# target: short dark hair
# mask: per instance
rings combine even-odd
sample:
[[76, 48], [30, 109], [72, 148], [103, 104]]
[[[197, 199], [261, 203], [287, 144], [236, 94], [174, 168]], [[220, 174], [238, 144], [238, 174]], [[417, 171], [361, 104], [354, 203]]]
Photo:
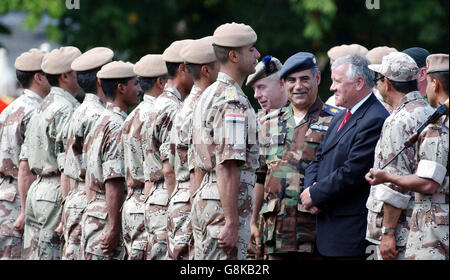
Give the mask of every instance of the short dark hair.
[[77, 71], [77, 81], [80, 86], [84, 91], [86, 93], [92, 93], [97, 94], [97, 85], [96, 80], [97, 82], [97, 75], [96, 77], [97, 72], [101, 69], [101, 67], [97, 67], [97, 68], [85, 71]]
[[214, 52], [218, 62], [222, 64], [225, 64], [228, 60], [228, 55], [230, 51], [235, 50], [238, 52], [242, 51], [241, 50], [241, 47], [235, 48], [237, 47], [226, 47], [213, 44]]
[[143, 91], [144, 92], [151, 91], [156, 83], [158, 77], [143, 77], [139, 76], [138, 79], [139, 84]]
[[415, 80], [404, 82], [400, 82], [389, 80], [392, 85], [396, 91], [406, 94], [413, 91], [418, 91], [417, 80]]
[[103, 91], [108, 99], [110, 99], [114, 100], [118, 84], [127, 84], [129, 80], [133, 79], [133, 77], [128, 77], [130, 78], [110, 79], [100, 79], [101, 86]]
[[202, 64], [190, 64], [192, 63], [186, 64], [186, 68], [187, 67], [189, 73], [190, 73], [194, 80], [200, 80], [201, 76], [201, 67], [204, 65], [208, 66], [214, 70], [215, 65], [214, 62], [210, 62], [212, 63]]
[[431, 79], [435, 79], [439, 80], [442, 86], [444, 91], [448, 94], [449, 94], [449, 72], [439, 72], [435, 73], [431, 73], [427, 75], [429, 75]]
[[61, 74], [52, 74], [44, 73], [50, 85], [54, 87], [58, 87], [59, 85], [59, 78]]
[[26, 71], [16, 70], [16, 77], [20, 84], [24, 89], [26, 89], [30, 87], [36, 73], [40, 73], [43, 74], [43, 72], [39, 70], [40, 71]]
[[166, 60], [166, 65], [168, 72], [168, 78], [175, 78], [177, 74], [177, 70], [178, 70], [180, 64], [183, 64], [181, 63], [167, 62]]

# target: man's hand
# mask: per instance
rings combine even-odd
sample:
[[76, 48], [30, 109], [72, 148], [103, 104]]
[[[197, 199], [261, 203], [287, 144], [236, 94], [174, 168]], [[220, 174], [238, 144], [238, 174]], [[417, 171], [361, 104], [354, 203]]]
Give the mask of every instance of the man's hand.
[[24, 229], [25, 221], [25, 213], [21, 211], [19, 215], [13, 225], [14, 229], [19, 232], [23, 233]]
[[218, 240], [219, 248], [221, 248], [229, 255], [230, 255], [232, 251], [236, 246], [236, 245], [238, 238], [238, 233], [239, 223], [232, 224], [230, 223], [225, 222], [225, 224], [220, 233], [218, 236]]
[[[251, 231], [251, 235], [249, 247], [251, 251], [255, 254], [260, 254], [261, 252], [261, 238], [260, 233], [257, 226], [255, 222], [251, 222], [250, 227]], [[256, 245], [256, 249], [253, 245], [253, 241], [254, 241]]]
[[389, 175], [391, 174], [383, 170], [371, 168], [367, 174], [366, 173], [365, 178], [369, 183], [371, 185], [376, 185], [384, 183], [389, 181]]
[[313, 206], [308, 210], [312, 213], [310, 214], [316, 215], [320, 213], [322, 211], [320, 210], [315, 206]]
[[302, 192], [300, 196], [302, 204], [305, 208], [306, 209], [311, 211], [311, 209], [314, 205], [313, 206], [313, 202], [310, 196], [309, 187]]
[[61, 221], [58, 226], [55, 230], [56, 234], [60, 237], [62, 236], [63, 232], [63, 225], [62, 221]]
[[380, 248], [380, 253], [383, 260], [391, 260], [395, 259], [398, 253], [396, 249], [396, 242], [394, 233], [390, 233], [388, 234], [384, 234], [381, 241]]
[[101, 244], [101, 248], [102, 250], [105, 255], [112, 254], [113, 251], [119, 244], [120, 230], [109, 229], [107, 233], [102, 237]]

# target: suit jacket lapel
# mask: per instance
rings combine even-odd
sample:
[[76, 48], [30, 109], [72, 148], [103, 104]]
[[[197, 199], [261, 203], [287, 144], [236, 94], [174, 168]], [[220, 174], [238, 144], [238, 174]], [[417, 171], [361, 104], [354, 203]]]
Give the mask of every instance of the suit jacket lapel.
[[[330, 150], [339, 142], [342, 137], [355, 127], [359, 119], [361, 119], [365, 114], [367, 110], [373, 103], [375, 98], [372, 94], [351, 117], [347, 121], [344, 125], [339, 132], [336, 131], [341, 122], [343, 117], [340, 118], [331, 129], [333, 129], [330, 134], [326, 145], [323, 150], [322, 154], [324, 154]], [[342, 115], [345, 116], [345, 114]]]

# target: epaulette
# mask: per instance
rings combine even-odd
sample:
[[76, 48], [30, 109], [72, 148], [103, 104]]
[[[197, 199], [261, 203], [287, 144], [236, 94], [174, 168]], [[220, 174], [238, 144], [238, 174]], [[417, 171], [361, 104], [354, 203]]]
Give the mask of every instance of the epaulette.
[[282, 109], [284, 108], [280, 108], [276, 110], [274, 110], [260, 118], [259, 121], [261, 124], [265, 122], [267, 120], [278, 116], [282, 113]]
[[327, 105], [326, 109], [324, 111], [328, 113], [329, 114], [334, 116], [335, 115], [342, 110], [338, 108], [330, 105]]
[[228, 103], [229, 102], [239, 101], [239, 97], [236, 88], [232, 86], [229, 86], [225, 88], [224, 93], [225, 99]]

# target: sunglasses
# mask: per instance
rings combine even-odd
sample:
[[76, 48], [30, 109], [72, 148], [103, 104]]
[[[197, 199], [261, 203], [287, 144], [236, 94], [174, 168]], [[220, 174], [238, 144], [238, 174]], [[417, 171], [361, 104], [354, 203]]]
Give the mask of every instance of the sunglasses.
[[375, 85], [379, 80], [383, 81], [385, 77], [386, 76], [381, 75], [377, 75], [379, 76], [374, 79]]

